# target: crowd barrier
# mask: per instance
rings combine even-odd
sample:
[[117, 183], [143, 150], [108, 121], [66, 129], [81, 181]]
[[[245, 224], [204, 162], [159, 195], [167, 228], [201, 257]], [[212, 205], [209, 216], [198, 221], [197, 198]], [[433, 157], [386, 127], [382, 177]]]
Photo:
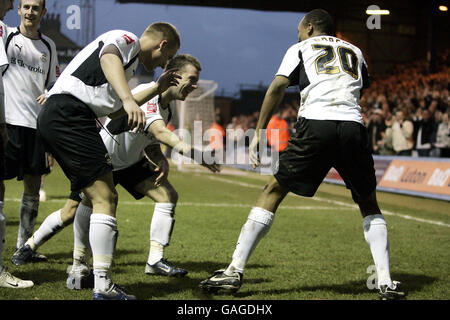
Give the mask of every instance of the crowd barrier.
[[[374, 160], [377, 180], [377, 190], [382, 191], [409, 195], [450, 201], [450, 159], [446, 158], [421, 158], [405, 157], [383, 156], [374, 156]], [[326, 182], [338, 184], [344, 184], [342, 179], [334, 168], [332, 168], [325, 179]]]
[[[442, 200], [450, 201], [450, 158], [429, 158], [409, 157], [387, 156], [379, 156], [373, 155], [376, 173], [377, 185], [377, 190], [381, 191]], [[332, 168], [327, 175], [324, 181], [328, 183], [346, 185], [336, 170]], [[271, 168], [264, 168], [252, 169], [250, 165], [246, 164], [235, 164], [229, 166], [236, 168], [261, 173], [267, 175], [272, 173]], [[245, 153], [249, 152], [245, 149]]]

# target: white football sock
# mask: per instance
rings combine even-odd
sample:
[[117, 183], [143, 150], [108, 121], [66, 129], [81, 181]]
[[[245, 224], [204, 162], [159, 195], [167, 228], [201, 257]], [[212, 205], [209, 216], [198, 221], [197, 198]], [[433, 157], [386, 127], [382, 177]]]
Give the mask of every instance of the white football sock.
[[89, 242], [89, 238], [90, 220], [92, 212], [92, 208], [86, 206], [81, 202], [77, 208], [74, 220], [73, 228], [74, 232], [74, 249], [73, 253], [74, 267], [78, 267], [83, 263], [88, 263], [87, 252], [90, 246]]
[[3, 211], [4, 202], [0, 201], [0, 272], [2, 271], [3, 267], [3, 254], [5, 241], [6, 231], [6, 216], [3, 214], [2, 209]]
[[254, 249], [262, 238], [268, 233], [273, 222], [274, 214], [262, 208], [254, 207], [249, 214], [247, 222], [243, 226], [234, 252], [232, 261], [231, 263], [225, 272], [225, 274], [230, 275], [234, 272], [243, 273], [247, 262]]
[[155, 206], [150, 228], [150, 247], [148, 261], [149, 264], [152, 265], [156, 263], [163, 258], [164, 247], [169, 245], [172, 232], [175, 220], [173, 218], [175, 210], [176, 204], [168, 203], [155, 203]]
[[385, 285], [392, 286], [392, 282], [390, 277], [389, 254], [389, 243], [386, 222], [382, 214], [368, 215], [363, 220], [364, 237], [370, 248], [377, 271], [378, 286]]
[[32, 236], [38, 213], [39, 201], [39, 195], [28, 195], [22, 194], [19, 212], [20, 212], [20, 220], [18, 236], [17, 241], [17, 248], [21, 247], [28, 239]]
[[110, 268], [113, 260], [113, 256], [118, 233], [117, 230], [117, 223], [116, 218], [102, 213], [94, 213], [91, 215], [90, 224], [89, 237], [93, 258], [93, 265], [95, 280], [94, 289], [97, 291], [102, 291], [104, 292], [111, 288], [112, 282], [110, 275]]
[[61, 218], [61, 209], [54, 212], [47, 217], [43, 222], [38, 229], [33, 235], [26, 243], [30, 246], [32, 250], [36, 250], [40, 246], [51, 238], [56, 234], [63, 229], [63, 222]]

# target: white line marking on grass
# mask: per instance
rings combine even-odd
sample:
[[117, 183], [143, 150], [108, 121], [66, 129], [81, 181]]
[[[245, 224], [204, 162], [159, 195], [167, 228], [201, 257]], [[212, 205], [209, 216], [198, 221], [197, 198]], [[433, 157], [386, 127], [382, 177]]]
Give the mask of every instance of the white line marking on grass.
[[[409, 220], [413, 220], [419, 222], [437, 225], [446, 227], [450, 227], [450, 224], [444, 223], [445, 222], [424, 219], [398, 213], [386, 210], [382, 210], [382, 213], [385, 215], [398, 217]], [[209, 179], [223, 182], [250, 188], [262, 190], [262, 185], [248, 184], [248, 183], [232, 181], [227, 179], [213, 176], [209, 176]], [[321, 197], [314, 196], [314, 197], [308, 199], [312, 199], [310, 200], [325, 202], [354, 209], [359, 211], [359, 207], [355, 204], [351, 204], [335, 200], [326, 199]], [[300, 197], [296, 195], [291, 193], [290, 193], [289, 196]], [[279, 208], [283, 208], [282, 206]]]
[[[204, 207], [208, 207], [243, 208], [251, 208], [255, 205], [249, 204], [244, 204], [222, 203], [212, 203], [190, 202], [178, 202], [177, 207], [181, 206]], [[280, 208], [288, 210], [348, 210], [345, 208], [311, 206], [280, 206]], [[119, 201], [119, 206], [122, 205], [153, 206], [154, 202], [138, 200], [132, 201]], [[49, 199], [44, 202], [51, 203], [64, 203], [67, 201], [63, 199]], [[18, 202], [22, 199], [14, 198], [8, 198], [4, 201]]]

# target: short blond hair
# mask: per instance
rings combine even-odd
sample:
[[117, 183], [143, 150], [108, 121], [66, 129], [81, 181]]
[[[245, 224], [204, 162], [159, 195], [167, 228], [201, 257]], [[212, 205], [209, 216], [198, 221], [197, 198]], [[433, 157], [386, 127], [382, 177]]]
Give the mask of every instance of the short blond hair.
[[[42, 0], [40, 1], [43, 7], [44, 10], [46, 7], [46, 0]], [[20, 0], [19, 3], [19, 7], [23, 6], [22, 5], [22, 0]]]
[[187, 65], [191, 65], [195, 67], [199, 72], [202, 70], [201, 65], [198, 59], [191, 55], [187, 54], [179, 54], [174, 57], [168, 61], [165, 67], [165, 70], [168, 70], [174, 68], [181, 70], [182, 69]]
[[174, 47], [180, 48], [181, 44], [180, 37], [180, 35], [178, 31], [175, 26], [169, 23], [165, 22], [156, 22], [147, 27], [142, 36], [155, 35], [156, 33], [160, 33], [162, 34], [164, 39], [168, 40], [169, 44], [169, 46]]

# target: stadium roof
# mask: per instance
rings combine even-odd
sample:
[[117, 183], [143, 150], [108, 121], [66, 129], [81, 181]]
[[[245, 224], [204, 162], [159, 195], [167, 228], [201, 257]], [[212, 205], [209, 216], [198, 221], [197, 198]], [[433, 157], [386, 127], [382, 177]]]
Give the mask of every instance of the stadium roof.
[[[327, 10], [332, 14], [340, 13], [347, 16], [354, 14], [364, 14], [367, 7], [374, 4], [374, 0], [343, 0], [339, 1], [333, 0], [321, 0], [319, 5], [318, 0], [286, 1], [280, 1], [266, 0], [260, 1], [236, 0], [232, 1], [218, 0], [127, 0], [115, 0], [121, 3], [147, 3], [169, 5], [179, 5], [196, 6], [215, 7], [245, 9], [249, 9], [269, 11], [278, 11], [307, 12], [319, 7]], [[394, 12], [402, 12], [403, 14], [415, 11], [426, 6], [427, 1], [419, 0], [377, 0], [376, 4], [382, 8], [388, 8]]]

